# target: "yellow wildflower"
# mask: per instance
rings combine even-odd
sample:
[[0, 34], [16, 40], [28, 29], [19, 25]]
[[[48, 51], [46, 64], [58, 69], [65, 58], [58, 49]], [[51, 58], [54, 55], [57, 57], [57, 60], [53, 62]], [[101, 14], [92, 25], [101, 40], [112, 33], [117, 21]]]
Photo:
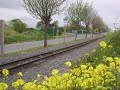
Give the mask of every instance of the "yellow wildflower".
[[2, 72], [4, 76], [8, 76], [9, 74], [9, 70], [5, 69], [3, 69]]
[[107, 45], [105, 41], [101, 41], [100, 44], [101, 47], [104, 48], [107, 46]]
[[37, 78], [40, 78], [42, 76], [39, 74], [37, 74]]
[[25, 83], [24, 80], [20, 79], [18, 79], [17, 82], [21, 85], [23, 85]]
[[19, 86], [19, 82], [13, 82], [12, 85], [16, 90]]
[[21, 71], [20, 73], [19, 71], [18, 76], [21, 76], [22, 78], [23, 75]]
[[8, 89], [8, 85], [5, 83], [0, 83], [0, 90], [4, 90]]
[[59, 71], [60, 70], [54, 69], [52, 71], [52, 75], [57, 75]]
[[64, 63], [69, 67], [73, 66], [72, 65], [72, 64], [73, 63], [69, 62]]
[[67, 79], [69, 77], [69, 73], [64, 73], [63, 75], [62, 73], [62, 78], [65, 79]]
[[88, 66], [86, 65], [81, 65], [81, 69], [82, 71], [86, 70]]
[[111, 57], [107, 57], [106, 60], [110, 62], [113, 62], [113, 58]]
[[22, 88], [22, 90], [36, 90], [37, 89], [37, 85], [32, 82], [29, 82], [25, 84], [24, 85]]
[[12, 83], [12, 85], [16, 90], [21, 84], [22, 86], [25, 82], [23, 81], [25, 80], [19, 79], [17, 81]]
[[110, 70], [114, 70], [115, 68], [115, 63], [113, 62], [111, 62], [109, 68]]

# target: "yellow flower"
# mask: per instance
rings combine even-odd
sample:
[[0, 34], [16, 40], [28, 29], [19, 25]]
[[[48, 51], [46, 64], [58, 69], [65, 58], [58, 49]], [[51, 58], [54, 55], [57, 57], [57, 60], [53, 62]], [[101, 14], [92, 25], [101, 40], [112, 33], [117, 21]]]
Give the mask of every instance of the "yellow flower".
[[17, 82], [21, 85], [22, 85], [26, 82], [24, 80], [20, 79], [18, 79]]
[[12, 85], [16, 90], [19, 86], [19, 82], [13, 82]]
[[105, 41], [101, 41], [100, 44], [101, 47], [104, 48], [107, 46], [107, 45]]
[[40, 78], [41, 77], [40, 74], [37, 74], [37, 78]]
[[36, 80], [32, 81], [35, 83], [38, 81]]
[[54, 69], [52, 71], [52, 75], [57, 75], [59, 71], [60, 70]]
[[8, 89], [8, 85], [5, 83], [0, 83], [0, 90], [7, 90]]
[[88, 82], [89, 83], [87, 79], [83, 80], [83, 82], [81, 84], [81, 88], [82, 86], [83, 90], [85, 90], [89, 87], [88, 84], [89, 86]]
[[81, 70], [83, 71], [87, 69], [87, 65], [81, 65]]
[[22, 86], [25, 82], [23, 81], [25, 80], [19, 79], [17, 81], [12, 83], [12, 85], [16, 90], [21, 84]]
[[71, 87], [72, 83], [72, 80], [68, 80], [67, 82], [67, 86], [70, 87]]
[[69, 62], [64, 63], [69, 67], [73, 66], [72, 65], [72, 64], [73, 63]]
[[113, 58], [111, 57], [107, 57], [106, 60], [110, 62], [113, 62]]
[[24, 85], [22, 88], [22, 90], [37, 90], [37, 85], [32, 82], [29, 82], [25, 84]]
[[21, 71], [20, 73], [19, 71], [18, 76], [21, 76], [22, 78], [23, 75]]
[[64, 73], [63, 75], [62, 73], [62, 78], [65, 79], [67, 79], [69, 77], [69, 73]]
[[9, 75], [9, 71], [7, 69], [3, 69], [2, 72], [4, 76], [8, 76]]
[[117, 67], [115, 67], [115, 63], [113, 62], [111, 62], [109, 68], [109, 69], [113, 70]]
[[88, 69], [89, 71], [93, 71], [94, 69], [91, 65]]

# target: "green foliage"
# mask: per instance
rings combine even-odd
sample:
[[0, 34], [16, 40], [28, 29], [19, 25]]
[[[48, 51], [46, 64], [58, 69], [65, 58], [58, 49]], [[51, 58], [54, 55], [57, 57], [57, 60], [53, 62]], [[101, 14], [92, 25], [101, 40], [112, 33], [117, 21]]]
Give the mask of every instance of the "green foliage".
[[19, 33], [17, 32], [10, 27], [6, 27], [4, 31], [5, 38], [6, 37], [13, 36], [14, 35]]
[[27, 25], [24, 23], [19, 19], [14, 19], [10, 21], [11, 24], [13, 29], [17, 32], [21, 33], [25, 31], [26, 31]]
[[120, 36], [120, 31], [118, 31], [107, 35], [106, 38], [106, 45], [108, 45], [104, 48], [98, 47], [98, 48], [93, 50], [88, 53], [83, 57], [82, 58], [80, 62], [78, 61], [77, 63], [81, 63], [81, 62], [84, 63], [89, 62], [93, 64], [93, 65], [97, 65], [102, 62], [104, 62], [100, 60], [106, 59], [105, 58], [110, 56], [113, 57], [119, 57], [120, 55], [120, 38], [119, 34]]
[[120, 55], [120, 30], [115, 32], [114, 33], [107, 36], [107, 39], [110, 41], [107, 43], [111, 43], [113, 46], [116, 52]]

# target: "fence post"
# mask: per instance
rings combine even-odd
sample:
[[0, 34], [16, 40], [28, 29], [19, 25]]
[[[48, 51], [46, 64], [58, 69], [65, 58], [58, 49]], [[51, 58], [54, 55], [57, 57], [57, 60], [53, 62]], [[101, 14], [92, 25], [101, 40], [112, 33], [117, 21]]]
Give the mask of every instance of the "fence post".
[[4, 21], [2, 20], [0, 20], [0, 55], [3, 55], [4, 53]]

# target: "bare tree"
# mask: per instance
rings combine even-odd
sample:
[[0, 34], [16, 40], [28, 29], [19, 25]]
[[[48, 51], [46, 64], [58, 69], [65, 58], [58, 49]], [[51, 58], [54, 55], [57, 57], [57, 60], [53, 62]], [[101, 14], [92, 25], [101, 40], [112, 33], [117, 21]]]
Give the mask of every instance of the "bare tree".
[[29, 13], [36, 18], [42, 20], [44, 22], [45, 26], [44, 33], [45, 31], [44, 42], [44, 47], [47, 47], [47, 32], [51, 19], [52, 16], [60, 12], [62, 9], [60, 11], [60, 6], [67, 0], [23, 0], [24, 5], [23, 3], [23, 5], [28, 12]]

